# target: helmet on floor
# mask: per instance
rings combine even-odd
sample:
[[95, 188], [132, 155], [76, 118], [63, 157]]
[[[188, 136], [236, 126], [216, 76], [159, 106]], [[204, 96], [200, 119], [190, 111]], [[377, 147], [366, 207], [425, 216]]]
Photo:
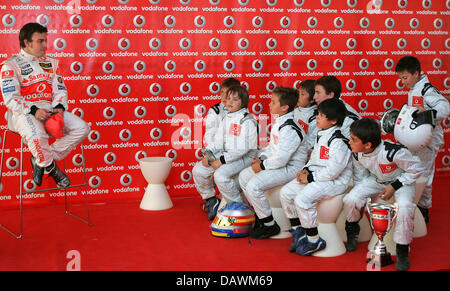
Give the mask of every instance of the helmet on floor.
[[412, 151], [417, 151], [423, 149], [431, 140], [433, 128], [435, 127], [435, 112], [428, 110], [421, 112], [420, 113], [418, 108], [406, 105], [403, 105], [401, 109], [399, 110], [393, 108], [384, 113], [381, 119], [381, 128], [384, 133], [393, 133], [395, 139], [400, 143]]
[[251, 229], [255, 219], [254, 211], [247, 205], [237, 202], [229, 202], [222, 208], [218, 211], [216, 216], [211, 226], [212, 236], [232, 238], [235, 237], [244, 237], [249, 235]]

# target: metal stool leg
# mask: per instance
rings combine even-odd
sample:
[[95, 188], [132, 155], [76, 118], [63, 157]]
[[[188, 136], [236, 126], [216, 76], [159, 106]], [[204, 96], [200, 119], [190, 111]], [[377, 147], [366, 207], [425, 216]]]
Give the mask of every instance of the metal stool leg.
[[[90, 226], [92, 226], [90, 219], [89, 206], [88, 200], [87, 183], [87, 179], [85, 163], [85, 158], [84, 154], [83, 143], [80, 143], [82, 159], [83, 172], [84, 178], [84, 184], [77, 185], [68, 187], [68, 188], [73, 187], [75, 187], [84, 186], [85, 190], [86, 202], [87, 216], [87, 220], [80, 217], [70, 212], [68, 208], [67, 197], [66, 193], [67, 189], [67, 188], [64, 189], [65, 207], [65, 213], [89, 225]], [[65, 171], [65, 163], [63, 159], [63, 165]]]
[[[19, 220], [20, 230], [19, 234], [17, 234], [2, 224], [0, 224], [0, 227], [18, 239], [22, 238], [23, 234], [23, 196], [22, 198], [23, 190], [23, 140], [20, 136], [21, 141], [20, 160], [20, 176], [19, 199], [20, 199], [19, 206]], [[4, 132], [3, 140], [2, 145], [2, 152], [0, 166], [0, 184], [1, 182], [2, 174], [4, 157], [5, 145], [7, 132], [10, 132], [14, 134], [19, 135], [19, 134], [13, 131], [6, 129]]]

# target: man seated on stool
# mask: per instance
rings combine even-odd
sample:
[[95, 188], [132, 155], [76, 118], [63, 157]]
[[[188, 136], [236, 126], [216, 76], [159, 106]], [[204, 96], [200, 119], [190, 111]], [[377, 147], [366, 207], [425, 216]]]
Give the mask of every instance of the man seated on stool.
[[[5, 105], [12, 114], [11, 119], [13, 125], [28, 146], [32, 155], [31, 159], [34, 183], [38, 186], [42, 186], [42, 180], [45, 170], [55, 181], [58, 188], [67, 188], [70, 184], [70, 180], [63, 172], [59, 170], [55, 162], [64, 159], [89, 133], [90, 129], [87, 123], [77, 116], [66, 111], [68, 107], [67, 102], [67, 90], [59, 71], [58, 61], [45, 55], [47, 44], [47, 28], [37, 23], [28, 23], [21, 28], [19, 38], [21, 50], [19, 54], [13, 56], [2, 64], [1, 73], [1, 87]], [[64, 122], [64, 135], [56, 140], [51, 146], [48, 141], [49, 136], [45, 128], [45, 122], [54, 114], [62, 114]]]
[[350, 128], [351, 138], [349, 142], [353, 152], [354, 186], [350, 192], [344, 196], [343, 200], [346, 217], [345, 229], [347, 234], [347, 251], [354, 251], [357, 247], [358, 234], [360, 229], [358, 224], [368, 198], [377, 196], [382, 199], [387, 201], [394, 195], [399, 208], [394, 235], [394, 240], [396, 244], [397, 262], [396, 266], [397, 270], [406, 270], [410, 267], [408, 255], [409, 245], [413, 238], [414, 216], [416, 206], [413, 202], [415, 190], [415, 182], [425, 170], [419, 158], [411, 153], [406, 147], [386, 141], [382, 141], [380, 125], [375, 119], [364, 118], [353, 123]]
[[308, 256], [326, 247], [326, 242], [318, 234], [317, 205], [321, 200], [342, 194], [347, 188], [352, 175], [351, 162], [351, 152], [348, 145], [348, 141], [340, 130], [346, 116], [346, 108], [343, 102], [336, 98], [332, 98], [322, 101], [318, 106], [318, 114], [316, 120], [319, 129], [310, 159], [303, 169], [297, 173], [297, 177], [282, 188], [280, 192], [280, 200], [287, 217], [291, 223], [292, 243], [288, 251], [304, 256]]

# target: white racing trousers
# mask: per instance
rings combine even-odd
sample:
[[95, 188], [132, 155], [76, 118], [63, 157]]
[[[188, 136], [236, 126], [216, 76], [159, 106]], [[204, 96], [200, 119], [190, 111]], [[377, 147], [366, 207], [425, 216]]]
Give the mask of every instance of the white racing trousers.
[[[416, 186], [412, 185], [404, 185], [396, 191], [394, 193], [395, 200], [398, 206], [398, 212], [395, 224], [394, 234], [393, 238], [395, 243], [399, 244], [408, 245], [413, 241], [415, 205], [413, 201]], [[374, 198], [390, 183], [383, 184], [376, 181], [375, 177], [371, 176], [364, 179], [353, 187], [349, 193], [345, 195], [343, 199], [344, 205], [344, 209], [346, 216], [346, 220], [350, 222], [358, 222], [361, 217], [361, 210], [365, 205], [368, 198]]]
[[296, 178], [283, 187], [280, 191], [280, 201], [284, 211], [288, 219], [299, 218], [303, 228], [313, 228], [318, 227], [317, 212], [317, 203], [324, 199], [327, 199], [344, 193], [348, 186], [341, 183], [337, 183], [333, 179], [332, 181], [314, 182], [306, 184], [300, 184]]
[[228, 202], [233, 201], [243, 203], [243, 199], [240, 193], [240, 189], [235, 178], [243, 168], [247, 168], [253, 158], [249, 156], [246, 156], [238, 160], [221, 165], [216, 171], [211, 166], [207, 167], [203, 166], [202, 162], [197, 162], [193, 168], [193, 177], [196, 189], [204, 200], [216, 196], [215, 185], [216, 185], [221, 194]]
[[271, 207], [267, 198], [265, 195], [265, 191], [280, 185], [282, 185], [292, 180], [296, 175], [300, 167], [287, 165], [289, 166], [277, 169], [263, 170], [255, 174], [251, 167], [244, 169], [239, 175], [239, 183], [247, 199], [253, 208], [259, 219], [263, 219], [272, 215]]
[[[76, 146], [86, 138], [90, 131], [89, 125], [79, 117], [69, 112], [63, 112], [64, 122], [64, 136], [56, 140], [50, 146], [48, 141], [51, 136], [46, 132], [43, 123], [39, 121], [31, 114], [14, 113], [11, 118], [15, 130], [21, 135], [28, 147], [31, 153], [36, 159], [37, 166], [46, 167], [52, 164], [53, 160], [59, 161], [64, 159]], [[52, 110], [50, 107], [46, 109]]]

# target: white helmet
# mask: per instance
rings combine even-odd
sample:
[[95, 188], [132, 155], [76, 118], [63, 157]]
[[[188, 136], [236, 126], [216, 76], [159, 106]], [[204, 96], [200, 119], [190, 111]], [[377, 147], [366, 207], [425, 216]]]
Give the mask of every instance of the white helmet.
[[390, 109], [384, 113], [381, 119], [381, 127], [383, 132], [388, 134], [393, 133], [395, 139], [400, 143], [412, 151], [417, 151], [423, 149], [431, 140], [433, 128], [435, 127], [435, 115], [434, 111], [428, 110], [421, 112], [415, 107], [404, 104], [400, 110], [394, 108]]
[[243, 237], [248, 236], [253, 224], [255, 220], [255, 216], [253, 210], [247, 205], [237, 202], [230, 202], [217, 212], [215, 219], [211, 225], [212, 235], [220, 237]]

